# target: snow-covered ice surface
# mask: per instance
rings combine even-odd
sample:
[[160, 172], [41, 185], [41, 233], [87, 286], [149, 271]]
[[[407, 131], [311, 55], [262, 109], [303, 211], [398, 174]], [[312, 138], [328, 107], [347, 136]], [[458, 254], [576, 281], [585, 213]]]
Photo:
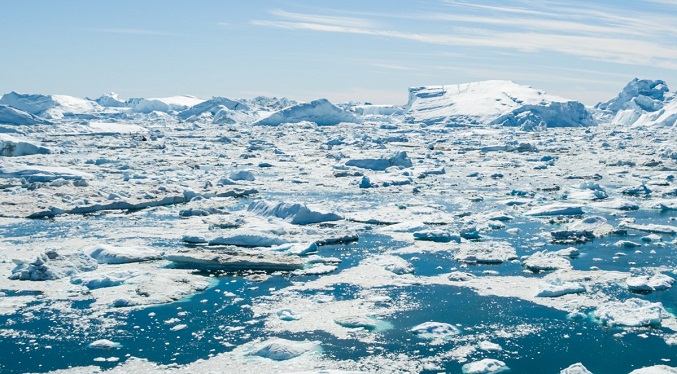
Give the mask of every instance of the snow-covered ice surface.
[[636, 80], [616, 98], [592, 108], [509, 82], [488, 82], [412, 89], [407, 107], [316, 101], [306, 104], [283, 98], [244, 99], [179, 97], [122, 100], [112, 93], [93, 100], [57, 95], [6, 94], [0, 101], [0, 122], [4, 152], [0, 164], [0, 372], [290, 372], [550, 372], [670, 372], [677, 349], [677, 290], [672, 285], [677, 274], [677, 134], [674, 126], [675, 98], [663, 82]]

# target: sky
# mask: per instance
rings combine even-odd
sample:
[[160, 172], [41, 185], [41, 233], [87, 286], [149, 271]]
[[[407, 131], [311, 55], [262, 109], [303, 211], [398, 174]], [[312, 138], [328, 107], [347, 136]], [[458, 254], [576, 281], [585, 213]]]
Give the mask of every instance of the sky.
[[0, 0], [0, 92], [59, 94], [95, 98], [106, 92], [117, 92], [121, 98], [190, 95], [201, 97], [251, 98], [259, 95], [285, 97], [306, 102], [323, 97], [335, 102], [358, 101], [379, 104], [406, 104], [409, 87], [461, 83], [495, 79], [510, 80], [590, 105], [613, 98], [632, 78], [660, 79], [677, 88], [677, 0], [554, 0], [524, 1], [518, 0], [478, 1], [460, 0], [316, 1], [308, 0], [234, 1], [210, 0], [116, 0], [22, 1]]

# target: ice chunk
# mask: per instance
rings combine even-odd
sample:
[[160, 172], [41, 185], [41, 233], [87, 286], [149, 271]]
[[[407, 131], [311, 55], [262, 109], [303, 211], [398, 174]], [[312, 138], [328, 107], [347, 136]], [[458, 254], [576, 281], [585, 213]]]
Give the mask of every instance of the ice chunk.
[[255, 125], [276, 126], [285, 123], [296, 123], [306, 121], [313, 122], [320, 126], [336, 125], [342, 122], [359, 123], [359, 119], [350, 113], [335, 106], [326, 99], [320, 99], [308, 103], [298, 104], [274, 113], [268, 117], [260, 120], [254, 123]]
[[597, 308], [593, 314], [602, 324], [612, 326], [626, 326], [631, 327], [654, 326], [659, 326], [664, 316], [664, 308], [660, 302], [653, 303], [642, 299], [633, 298], [623, 302], [617, 301], [604, 304]]
[[316, 223], [341, 220], [341, 216], [335, 213], [326, 212], [322, 212], [318, 210], [313, 210], [306, 205], [281, 203], [275, 204], [264, 201], [253, 201], [248, 207], [249, 211], [265, 216], [272, 216], [289, 221], [290, 223], [302, 225]]
[[262, 232], [258, 232], [250, 230], [238, 229], [230, 232], [226, 235], [214, 238], [208, 242], [210, 246], [219, 245], [228, 245], [244, 247], [268, 247], [279, 246], [288, 242], [278, 236]]
[[540, 251], [534, 253], [523, 261], [522, 265], [528, 269], [535, 272], [562, 269], [568, 269], [572, 268], [570, 262], [566, 259], [552, 252]]
[[346, 166], [350, 166], [377, 171], [383, 171], [393, 166], [408, 168], [412, 167], [413, 165], [410, 159], [405, 151], [400, 151], [388, 158], [352, 158], [345, 163]]
[[0, 166], [0, 178], [22, 178], [29, 182], [49, 182], [58, 179], [72, 180], [91, 179], [92, 175], [64, 167], [27, 165], [9, 162], [3, 162]]
[[9, 279], [38, 281], [51, 280], [63, 278], [83, 272], [95, 270], [98, 266], [95, 260], [84, 253], [80, 251], [73, 254], [64, 255], [60, 255], [54, 251], [47, 251], [46, 253], [38, 256], [34, 262], [30, 263], [19, 261], [17, 266], [13, 269]]
[[503, 349], [502, 348], [499, 344], [493, 343], [489, 341], [481, 341], [478, 345], [479, 349], [485, 351], [500, 351]]
[[456, 261], [470, 263], [499, 264], [517, 258], [516, 250], [506, 242], [469, 242], [467, 243], [462, 243], [458, 251], [454, 257]]
[[230, 179], [234, 181], [254, 181], [255, 177], [252, 171], [248, 170], [240, 170], [238, 171], [232, 172], [229, 176]]
[[457, 271], [453, 271], [448, 275], [448, 279], [451, 281], [458, 282], [463, 282], [471, 280], [477, 277], [475, 275], [470, 273]]
[[97, 272], [83, 273], [75, 275], [71, 277], [71, 283], [75, 284], [79, 284], [84, 286], [91, 290], [96, 289], [117, 286], [122, 284], [126, 281], [138, 275], [138, 272], [129, 270], [119, 270], [121, 271], [102, 272], [104, 273]]
[[539, 284], [539, 291], [536, 295], [536, 297], [557, 297], [569, 294], [582, 293], [586, 292], [586, 288], [582, 283], [578, 282], [569, 281], [565, 281], [557, 277], [558, 278], [546, 279]]
[[637, 276], [629, 277], [626, 281], [627, 286], [630, 291], [647, 292], [667, 289], [671, 287], [675, 281], [673, 278], [665, 274], [659, 273], [652, 276]]
[[665, 365], [656, 365], [649, 367], [645, 367], [631, 371], [629, 374], [677, 374], [677, 367], [672, 367]]
[[494, 373], [498, 373], [508, 371], [509, 367], [503, 362], [495, 359], [487, 359], [482, 359], [482, 360], [465, 364], [462, 367], [462, 372], [465, 374], [475, 374]]
[[593, 374], [581, 363], [575, 363], [566, 368], [561, 370], [559, 374]]
[[344, 316], [338, 318], [334, 320], [337, 324], [347, 328], [362, 328], [366, 330], [374, 330], [378, 327], [377, 320], [366, 316]]
[[88, 345], [90, 348], [103, 349], [107, 349], [120, 348], [122, 345], [119, 343], [106, 339], [101, 339], [93, 342]]
[[319, 342], [307, 341], [296, 341], [279, 338], [271, 338], [259, 344], [250, 354], [266, 358], [277, 361], [282, 361], [291, 359], [302, 355], [309, 352], [318, 352], [320, 349]]
[[153, 249], [137, 247], [125, 247], [100, 244], [88, 250], [87, 253], [100, 264], [118, 264], [156, 260], [161, 259], [161, 254]]
[[461, 237], [459, 234], [451, 232], [444, 230], [437, 229], [435, 230], [427, 230], [419, 231], [412, 234], [416, 240], [427, 241], [439, 242], [444, 243], [452, 242], [461, 243]]
[[410, 329], [410, 332], [422, 338], [427, 339], [447, 339], [453, 336], [460, 334], [460, 330], [456, 327], [452, 325], [446, 323], [438, 322], [425, 322], [414, 327]]
[[297, 256], [260, 253], [254, 252], [252, 253], [237, 251], [222, 252], [214, 253], [214, 251], [195, 251], [186, 253], [171, 253], [164, 256], [165, 259], [173, 262], [179, 267], [203, 270], [219, 270], [232, 271], [253, 270], [276, 271], [291, 271], [304, 268], [304, 262]]
[[337, 270], [338, 267], [334, 265], [326, 265], [322, 264], [320, 265], [316, 265], [306, 269], [299, 269], [292, 272], [292, 275], [299, 276], [322, 275], [331, 273]]
[[583, 206], [571, 204], [552, 204], [535, 208], [525, 213], [525, 215], [530, 216], [545, 216], [568, 215], [579, 215], [584, 214], [582, 207]]

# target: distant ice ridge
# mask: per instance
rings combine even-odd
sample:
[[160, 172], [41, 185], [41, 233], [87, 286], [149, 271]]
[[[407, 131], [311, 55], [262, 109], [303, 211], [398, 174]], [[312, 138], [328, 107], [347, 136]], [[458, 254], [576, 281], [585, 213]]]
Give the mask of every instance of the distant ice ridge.
[[405, 121], [410, 123], [441, 124], [450, 126], [502, 125], [519, 127], [525, 130], [533, 130], [549, 127], [564, 127], [589, 126], [594, 124], [593, 118], [582, 103], [550, 95], [538, 90], [509, 81], [493, 80], [454, 85], [414, 87], [409, 89], [409, 100], [406, 106]]
[[597, 104], [595, 108], [600, 111], [597, 115], [600, 121], [608, 121], [615, 124], [630, 126], [650, 126], [654, 125], [672, 127], [677, 123], [677, 95], [670, 92], [666, 83], [661, 80], [642, 80], [635, 78], [625, 86], [623, 90], [614, 98], [606, 102]]

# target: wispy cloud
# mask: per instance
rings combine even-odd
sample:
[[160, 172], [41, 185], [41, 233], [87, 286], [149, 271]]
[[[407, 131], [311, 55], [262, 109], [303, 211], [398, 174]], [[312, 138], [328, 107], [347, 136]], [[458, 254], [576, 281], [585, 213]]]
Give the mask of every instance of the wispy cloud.
[[578, 4], [574, 6], [544, 0], [547, 4], [541, 9], [529, 9], [524, 7], [480, 5], [456, 1], [444, 1], [445, 5], [454, 9], [448, 12], [389, 16], [428, 22], [447, 22], [448, 33], [414, 32], [406, 30], [407, 26], [385, 27], [380, 23], [369, 19], [353, 17], [341, 17], [295, 13], [278, 10], [270, 12], [279, 19], [251, 21], [254, 25], [289, 29], [367, 35], [442, 45], [511, 50], [526, 52], [554, 52], [596, 60], [623, 64], [653, 66], [677, 70], [677, 47], [671, 36], [677, 33], [677, 17], [657, 14], [629, 14], [611, 9], [600, 9], [592, 5]]

